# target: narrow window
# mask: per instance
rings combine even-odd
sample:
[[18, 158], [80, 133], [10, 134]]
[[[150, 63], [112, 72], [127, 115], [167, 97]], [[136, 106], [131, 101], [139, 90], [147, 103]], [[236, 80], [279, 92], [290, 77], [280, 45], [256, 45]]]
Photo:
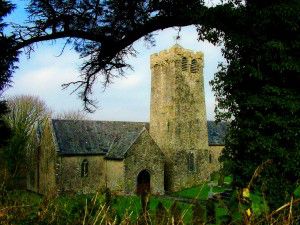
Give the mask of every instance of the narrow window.
[[187, 59], [188, 58], [184, 57], [182, 59], [182, 71], [187, 71], [187, 65], [188, 61], [187, 63]]
[[212, 156], [213, 155], [209, 154], [209, 163], [212, 163]]
[[88, 160], [86, 159], [84, 159], [81, 164], [81, 177], [87, 177], [88, 175]]
[[189, 154], [188, 152], [188, 170], [191, 172], [195, 171], [195, 159], [194, 154], [190, 152]]
[[193, 59], [191, 63], [191, 73], [197, 73], [198, 71], [198, 64], [196, 60], [197, 59]]
[[180, 135], [181, 131], [180, 125], [177, 125], [175, 132], [177, 135]]

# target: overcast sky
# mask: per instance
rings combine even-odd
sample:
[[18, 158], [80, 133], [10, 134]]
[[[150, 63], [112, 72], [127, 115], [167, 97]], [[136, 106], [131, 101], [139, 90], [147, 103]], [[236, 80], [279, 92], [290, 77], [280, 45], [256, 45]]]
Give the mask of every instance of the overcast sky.
[[[78, 80], [79, 73], [79, 69], [81, 62], [77, 53], [73, 50], [67, 48], [62, 56], [57, 57], [61, 51], [63, 41], [58, 41], [54, 43], [45, 42], [37, 46], [39, 46], [28, 60], [24, 54], [20, 59], [19, 68], [13, 76], [13, 86], [5, 92], [5, 96], [24, 94], [36, 95], [45, 101], [48, 106], [55, 112], [60, 112], [70, 110], [82, 110], [82, 103], [75, 93], [70, 95], [72, 88], [62, 91], [61, 84], [72, 81]], [[175, 37], [177, 33], [176, 29], [170, 28], [155, 33], [156, 45], [155, 47], [148, 48], [142, 39], [134, 43], [134, 47], [138, 52], [137, 57], [131, 57], [126, 60], [133, 66], [134, 71], [128, 70], [124, 78], [115, 79], [113, 83], [104, 91], [100, 84], [94, 87], [94, 91], [93, 98], [98, 101], [98, 107], [95, 113], [89, 115], [89, 118], [98, 120], [139, 121], [149, 121], [150, 111], [150, 92], [151, 88], [150, 63], [150, 55], [156, 52], [172, 47], [175, 43]], [[204, 54], [204, 75], [207, 117], [210, 121], [214, 119], [214, 115], [215, 99], [212, 92], [211, 87], [208, 82], [213, 79], [213, 75], [217, 70], [217, 65], [224, 60], [221, 54], [220, 48], [206, 42], [197, 42], [197, 32], [193, 26], [183, 28], [180, 34], [181, 40], [178, 42], [182, 47], [196, 51], [202, 51]], [[25, 2], [13, 1], [18, 3], [19, 6], [7, 20], [21, 22], [25, 17], [22, 8]]]

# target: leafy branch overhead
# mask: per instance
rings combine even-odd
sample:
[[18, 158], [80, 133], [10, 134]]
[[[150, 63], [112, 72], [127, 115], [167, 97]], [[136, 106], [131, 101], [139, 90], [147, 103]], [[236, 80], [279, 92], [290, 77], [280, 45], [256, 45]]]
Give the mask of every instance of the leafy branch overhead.
[[92, 86], [100, 75], [105, 88], [110, 83], [113, 77], [119, 76], [124, 74], [124, 68], [128, 67], [131, 68], [125, 61], [126, 55], [135, 55], [136, 53], [132, 45], [135, 41], [143, 37], [147, 41], [154, 45], [153, 32], [158, 30], [176, 26], [184, 26], [194, 24], [198, 25], [202, 22], [210, 25], [209, 26], [221, 28], [221, 24], [217, 23], [211, 23], [209, 19], [213, 12], [219, 12], [224, 18], [232, 15], [222, 13], [223, 8], [233, 8], [233, 3], [212, 8], [205, 7], [203, 1], [193, 0], [184, 1], [180, 0], [173, 1], [167, 0], [150, 0], [146, 1], [140, 0], [135, 1], [129, 0], [122, 1], [114, 0], [107, 0], [103, 1], [97, 0], [70, 0], [66, 1], [58, 0], [32, 0], [27, 9], [29, 15], [27, 23], [23, 26], [14, 24], [14, 40], [13, 49], [18, 50], [24, 49], [29, 56], [36, 46], [37, 42], [54, 40], [62, 38], [66, 39], [66, 44], [71, 44], [85, 61], [81, 67], [81, 80], [72, 82], [63, 86], [75, 85], [74, 91], [79, 92], [80, 96], [84, 100], [85, 109], [92, 111], [93, 102], [90, 98], [92, 91]]

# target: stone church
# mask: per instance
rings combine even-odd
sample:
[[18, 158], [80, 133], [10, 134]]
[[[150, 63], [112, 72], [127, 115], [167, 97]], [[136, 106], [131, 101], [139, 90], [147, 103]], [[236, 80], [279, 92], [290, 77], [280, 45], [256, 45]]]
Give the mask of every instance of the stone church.
[[152, 55], [150, 60], [152, 77], [151, 92], [150, 123], [136, 122], [98, 121], [50, 120], [44, 129], [43, 135], [38, 135], [39, 145], [27, 178], [27, 189], [43, 194], [53, 191], [90, 193], [108, 187], [112, 192], [120, 194], [138, 194], [144, 191], [159, 195], [176, 191], [196, 185], [209, 177], [211, 173], [219, 168], [218, 157], [224, 145], [223, 140], [226, 129], [225, 123], [216, 125], [213, 121], [206, 121], [205, 100], [203, 78], [203, 53], [187, 50], [176, 44], [171, 48]]

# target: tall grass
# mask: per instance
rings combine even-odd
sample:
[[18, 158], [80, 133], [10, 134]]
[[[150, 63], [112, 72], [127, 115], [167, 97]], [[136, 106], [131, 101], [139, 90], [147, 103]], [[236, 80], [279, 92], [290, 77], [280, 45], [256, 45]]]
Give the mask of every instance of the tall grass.
[[[162, 225], [201, 224], [245, 224], [249, 225], [264, 224], [285, 225], [300, 224], [300, 199], [292, 199], [281, 207], [276, 210], [269, 212], [267, 208], [256, 208], [251, 205], [244, 204], [244, 201], [239, 193], [234, 192], [230, 199], [213, 198], [206, 202], [195, 200], [192, 204], [184, 203], [157, 196], [147, 196], [147, 198], [141, 198], [137, 196], [119, 196], [113, 195], [106, 189], [104, 192], [91, 195], [76, 194], [62, 195], [59, 196], [54, 193], [45, 196], [41, 196], [25, 191], [13, 191], [7, 192], [5, 199], [0, 205], [0, 224], [20, 224], [24, 225], [39, 224], [43, 225], [50, 224], [56, 225], [65, 224], [98, 225], [102, 224], [109, 225], [114, 225], [118, 224], [127, 225], [135, 224], [139, 225], [154, 224]], [[254, 193], [250, 200], [258, 202], [262, 201], [262, 197], [258, 193]], [[247, 207], [251, 208], [251, 213], [248, 215]]]
[[[231, 177], [227, 177], [219, 183], [217, 173], [214, 180], [195, 187], [189, 188], [176, 193], [173, 193], [171, 197], [142, 195], [142, 197], [136, 196], [120, 196], [114, 195], [107, 189], [101, 192], [89, 195], [79, 194], [57, 195], [57, 193], [50, 193], [46, 196], [42, 196], [26, 191], [7, 191], [3, 182], [0, 183], [0, 224], [8, 225], [12, 224], [21, 225], [31, 225], [35, 224], [44, 225], [48, 224], [59, 225], [77, 224], [86, 225], [118, 225], [116, 224], [129, 225], [133, 224], [142, 225], [155, 224], [159, 225], [208, 224], [215, 224], [222, 225], [226, 224], [239, 225], [296, 225], [300, 224], [300, 198], [300, 187], [296, 190], [290, 200], [274, 211], [270, 211], [263, 195], [259, 192], [251, 189], [260, 172], [266, 164], [263, 164], [257, 168], [245, 190], [237, 191], [233, 191], [228, 198], [224, 198], [221, 193], [230, 188]], [[193, 200], [182, 202], [183, 198]], [[218, 184], [223, 186], [215, 186]]]

